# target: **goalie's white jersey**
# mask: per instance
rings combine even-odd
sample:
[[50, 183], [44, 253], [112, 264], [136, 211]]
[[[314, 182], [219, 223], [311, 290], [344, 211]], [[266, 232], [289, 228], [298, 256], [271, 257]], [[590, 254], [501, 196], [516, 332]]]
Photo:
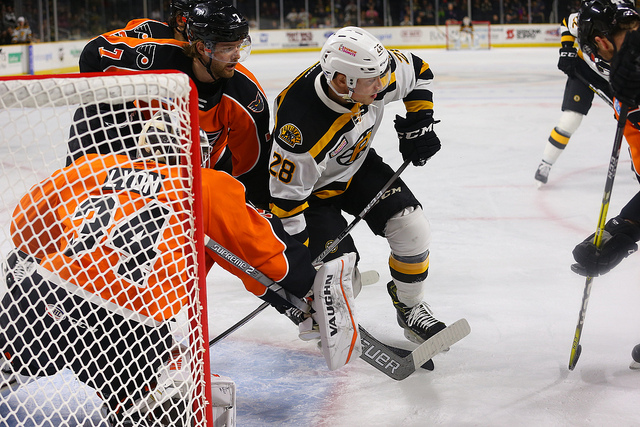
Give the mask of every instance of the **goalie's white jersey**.
[[[305, 202], [311, 196], [326, 198], [341, 194], [348, 186], [351, 179], [361, 166], [371, 146], [374, 137], [382, 120], [385, 104], [402, 99], [408, 112], [420, 112], [433, 113], [433, 97], [429, 89], [433, 74], [428, 64], [413, 54], [390, 50], [392, 75], [389, 86], [369, 106], [356, 103], [347, 108], [331, 100], [326, 93], [328, 87], [318, 62], [300, 75], [277, 97], [275, 104], [275, 123], [270, 168], [270, 186], [273, 212], [284, 219], [301, 213], [306, 206]], [[397, 145], [396, 139], [384, 143]]]

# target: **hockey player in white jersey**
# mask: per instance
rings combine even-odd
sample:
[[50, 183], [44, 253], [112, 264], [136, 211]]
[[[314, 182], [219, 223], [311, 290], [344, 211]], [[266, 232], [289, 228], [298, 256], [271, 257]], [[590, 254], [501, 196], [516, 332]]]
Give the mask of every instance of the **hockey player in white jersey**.
[[[357, 27], [345, 27], [329, 37], [322, 49], [320, 61], [303, 72], [277, 97], [273, 146], [270, 163], [270, 188], [273, 213], [281, 217], [288, 232], [307, 244], [314, 258], [337, 237], [347, 224], [342, 212], [356, 215], [364, 209], [394, 173], [371, 146], [382, 119], [385, 105], [393, 101], [403, 101], [407, 110], [406, 117], [396, 116], [395, 124], [403, 158], [420, 167], [440, 149], [440, 141], [433, 129], [433, 98], [430, 90], [433, 74], [428, 64], [413, 54], [387, 49], [373, 35]], [[430, 227], [419, 202], [402, 180], [398, 179], [364, 218], [371, 230], [386, 239], [390, 247], [389, 268], [393, 279], [388, 285], [388, 290], [397, 312], [397, 319], [409, 340], [420, 343], [444, 328], [445, 324], [435, 318], [422, 298], [429, 265]], [[331, 259], [356, 250], [353, 240], [348, 235], [326, 259]]]
[[561, 46], [559, 53], [558, 68], [567, 75], [561, 109], [562, 113], [556, 125], [552, 130], [544, 149], [542, 157], [534, 176], [538, 186], [546, 184], [552, 167], [564, 151], [571, 137], [575, 133], [592, 106], [594, 93], [580, 77], [584, 78], [589, 83], [610, 99], [613, 97], [608, 83], [609, 64], [596, 57], [592, 58], [582, 52], [577, 45], [576, 39], [578, 34], [577, 11], [564, 20], [560, 28], [561, 34]]

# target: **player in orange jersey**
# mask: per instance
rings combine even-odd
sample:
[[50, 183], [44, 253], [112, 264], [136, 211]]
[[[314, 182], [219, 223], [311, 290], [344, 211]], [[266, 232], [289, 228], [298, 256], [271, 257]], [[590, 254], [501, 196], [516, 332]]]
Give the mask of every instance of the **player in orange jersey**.
[[[96, 389], [105, 400], [111, 413], [123, 413], [154, 388], [158, 369], [168, 359], [172, 341], [169, 323], [179, 312], [189, 296], [187, 288], [195, 268], [186, 263], [186, 241], [191, 223], [184, 206], [190, 194], [185, 185], [184, 172], [174, 159], [182, 146], [171, 131], [171, 121], [156, 115], [143, 129], [140, 139], [142, 157], [134, 158], [118, 153], [84, 155], [30, 189], [15, 209], [11, 225], [11, 236], [16, 247], [4, 267], [9, 291], [2, 300], [0, 316], [1, 388], [20, 387], [30, 377], [52, 375], [64, 368], [71, 368], [81, 381]], [[262, 215], [246, 202], [243, 186], [225, 172], [202, 169], [202, 194], [204, 233], [260, 270], [294, 295], [304, 297], [312, 286], [316, 272], [306, 248], [287, 235], [276, 216]], [[265, 286], [246, 275], [241, 275], [246, 287], [255, 294], [269, 301]], [[236, 269], [207, 250], [207, 267], [212, 267], [214, 261], [235, 274]], [[118, 420], [117, 425], [138, 425], [141, 419]]]
[[[128, 70], [153, 70], [176, 69], [190, 76], [198, 89], [201, 128], [206, 132], [211, 146], [211, 167], [231, 173], [245, 185], [248, 199], [258, 207], [268, 209], [268, 163], [271, 145], [269, 123], [269, 109], [265, 93], [254, 75], [240, 63], [249, 55], [251, 46], [248, 23], [237, 9], [219, 0], [197, 3], [190, 11], [186, 24], [190, 40], [187, 44], [171, 38], [145, 38], [146, 32], [133, 33], [129, 31], [111, 32], [91, 40], [83, 50], [80, 59], [80, 72], [94, 72]], [[122, 107], [101, 105], [77, 110], [69, 144], [70, 157], [68, 162], [88, 152], [110, 153], [124, 146], [135, 147], [136, 136], [141, 130], [126, 124], [130, 119]], [[101, 129], [99, 133], [76, 137], [88, 129]], [[158, 33], [153, 33], [154, 37], [168, 37]], [[107, 115], [98, 119], [98, 112]]]

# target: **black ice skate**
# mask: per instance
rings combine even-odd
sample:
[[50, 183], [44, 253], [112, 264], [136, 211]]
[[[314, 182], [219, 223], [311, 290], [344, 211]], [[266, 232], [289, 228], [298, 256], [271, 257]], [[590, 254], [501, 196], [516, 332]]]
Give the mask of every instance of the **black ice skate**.
[[390, 281], [387, 286], [390, 295], [397, 312], [397, 322], [404, 330], [404, 334], [407, 339], [419, 345], [446, 327], [444, 323], [434, 318], [427, 304], [422, 302], [412, 307], [408, 307], [399, 301], [397, 295], [397, 288], [394, 282]]

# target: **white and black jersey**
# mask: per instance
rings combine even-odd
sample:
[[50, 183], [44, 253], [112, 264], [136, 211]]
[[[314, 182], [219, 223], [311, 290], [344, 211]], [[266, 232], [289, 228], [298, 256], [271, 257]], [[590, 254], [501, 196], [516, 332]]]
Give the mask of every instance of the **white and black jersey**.
[[[602, 78], [608, 81], [609, 77], [610, 67], [609, 63], [597, 57], [591, 57], [583, 53], [580, 49], [579, 45], [577, 45], [578, 54], [581, 59], [583, 59], [586, 64]], [[578, 12], [570, 14], [569, 17], [564, 20], [560, 28], [561, 36], [561, 42], [569, 41], [576, 42], [578, 38]]]
[[351, 104], [348, 108], [333, 101], [326, 95], [329, 89], [319, 62], [302, 73], [284, 90], [280, 93], [275, 102], [275, 124], [270, 164], [270, 188], [273, 212], [285, 220], [297, 218], [286, 229], [294, 234], [304, 228], [304, 221], [299, 214], [303, 212], [310, 197], [325, 199], [338, 195], [345, 191], [366, 157], [382, 119], [385, 105], [391, 101], [403, 100], [407, 112], [425, 112], [433, 115], [433, 96], [429, 88], [434, 76], [428, 64], [415, 55], [395, 50], [390, 50], [392, 73], [389, 86], [369, 106], [358, 103]]

